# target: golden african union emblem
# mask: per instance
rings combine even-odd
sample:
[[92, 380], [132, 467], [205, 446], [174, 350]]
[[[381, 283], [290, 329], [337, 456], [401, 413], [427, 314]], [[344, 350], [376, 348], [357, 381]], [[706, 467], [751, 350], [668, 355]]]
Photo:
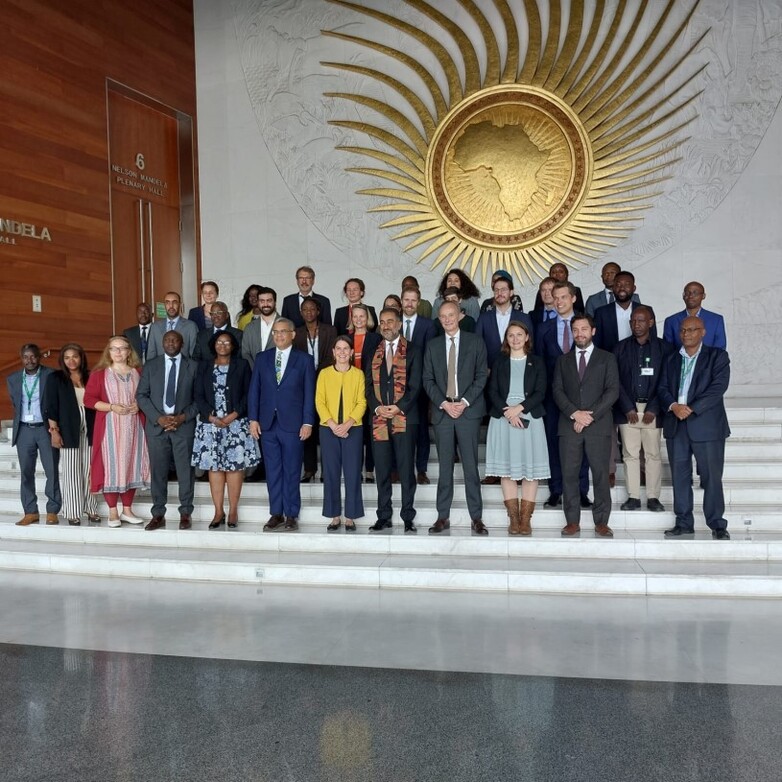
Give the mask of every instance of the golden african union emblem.
[[[594, 0], [588, 22], [583, 0], [548, 0], [544, 15], [536, 0], [485, 0], [484, 10], [473, 0], [450, 0], [441, 10], [421, 0], [405, 1], [428, 21], [420, 27], [382, 11], [341, 0], [329, 0], [411, 36], [417, 46], [402, 50], [370, 39], [330, 30], [322, 34], [365, 47], [397, 63], [382, 70], [355, 63], [323, 62], [327, 66], [368, 77], [365, 83], [381, 85], [396, 92], [394, 105], [372, 94], [329, 92], [326, 97], [345, 99], [376, 111], [386, 119], [384, 126], [353, 120], [334, 120], [330, 123], [373, 138], [373, 146], [339, 146], [343, 150], [379, 161], [386, 167], [350, 167], [348, 171], [392, 182], [397, 187], [371, 187], [358, 192], [384, 200], [369, 211], [401, 213], [381, 226], [401, 229], [394, 239], [410, 239], [404, 250], [421, 249], [419, 262], [432, 257], [432, 268], [457, 266], [483, 278], [497, 268], [513, 269], [520, 280], [539, 278], [556, 261], [575, 265], [593, 260], [625, 238], [659, 194], [659, 186], [679, 161], [676, 149], [687, 140], [681, 130], [696, 117], [684, 111], [701, 94], [690, 87], [705, 65], [687, 74], [685, 64], [704, 36], [676, 56], [671, 53], [693, 15], [697, 0], [676, 26], [670, 22], [675, 0], [650, 8], [649, 0], [620, 0], [609, 14], [605, 0]], [[467, 14], [481, 38], [486, 59], [482, 64], [469, 35], [453, 20], [455, 8]], [[446, 91], [422, 61], [433, 55], [445, 75]], [[401, 79], [404, 72], [415, 74], [427, 92], [421, 95]], [[498, 38], [484, 11], [493, 10], [505, 33]], [[445, 33], [453, 40], [461, 62], [440, 42]], [[523, 58], [519, 29], [527, 31]]]

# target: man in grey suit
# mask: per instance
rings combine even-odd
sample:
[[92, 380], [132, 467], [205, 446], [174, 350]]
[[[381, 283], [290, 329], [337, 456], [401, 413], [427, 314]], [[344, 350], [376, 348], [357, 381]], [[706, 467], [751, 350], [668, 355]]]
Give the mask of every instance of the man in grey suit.
[[244, 329], [241, 354], [244, 359], [248, 361], [252, 370], [255, 361], [256, 355], [274, 346], [274, 341], [272, 333], [272, 327], [274, 323], [280, 316], [276, 309], [276, 290], [266, 287], [261, 287], [258, 292], [257, 305], [260, 311], [260, 316], [251, 320]]
[[167, 292], [164, 298], [164, 304], [167, 315], [166, 319], [156, 321], [150, 328], [150, 337], [147, 352], [147, 360], [164, 355], [163, 342], [164, 334], [173, 330], [179, 332], [183, 340], [181, 351], [186, 358], [192, 357], [196, 347], [198, 332], [198, 328], [194, 322], [187, 319], [180, 315], [181, 301], [180, 293], [175, 292]]
[[123, 334], [128, 340], [134, 350], [144, 364], [146, 361], [151, 330], [152, 316], [152, 311], [150, 305], [144, 302], [140, 302], [137, 307], [137, 324], [124, 330]]
[[613, 354], [595, 347], [592, 341], [595, 333], [594, 324], [590, 316], [577, 314], [570, 322], [575, 349], [557, 358], [552, 389], [554, 400], [560, 411], [558, 431], [559, 449], [563, 480], [563, 507], [567, 524], [560, 533], [567, 537], [580, 535], [580, 505], [579, 474], [584, 453], [589, 461], [594, 491], [592, 512], [596, 536], [612, 537], [613, 533], [608, 524], [611, 511], [611, 501], [608, 464], [612, 446], [613, 426], [612, 408], [619, 395], [620, 386], [616, 359]]
[[488, 535], [488, 531], [482, 521], [483, 510], [480, 479], [478, 469], [478, 443], [481, 420], [486, 411], [483, 392], [488, 378], [485, 340], [476, 334], [460, 331], [459, 326], [459, 306], [451, 302], [443, 302], [437, 314], [445, 334], [428, 341], [424, 355], [423, 386], [432, 404], [432, 420], [438, 453], [439, 471], [436, 502], [438, 517], [435, 523], [429, 530], [429, 534], [439, 534], [450, 527], [449, 518], [453, 496], [454, 445], [458, 442], [464, 474], [467, 504], [474, 534]]
[[164, 355], [149, 360], [144, 367], [137, 391], [137, 404], [146, 417], [145, 428], [151, 467], [152, 519], [144, 529], [155, 530], [165, 526], [166, 505], [168, 500], [168, 472], [173, 457], [179, 488], [180, 530], [190, 529], [194, 494], [194, 471], [191, 464], [197, 409], [194, 397], [194, 387], [198, 364], [182, 354], [182, 335], [176, 331], [168, 331], [163, 338]]
[[17, 449], [21, 478], [20, 495], [25, 516], [15, 524], [23, 527], [40, 522], [35, 483], [36, 462], [39, 456], [46, 475], [45, 493], [47, 498], [46, 513], [46, 523], [50, 525], [58, 524], [58, 514], [62, 504], [58, 472], [59, 450], [52, 448], [47, 417], [42, 404], [46, 384], [51, 381], [53, 370], [40, 364], [41, 352], [36, 344], [26, 344], [19, 350], [23, 369], [13, 373], [7, 379], [7, 389], [13, 405], [14, 413], [12, 435], [12, 443]]

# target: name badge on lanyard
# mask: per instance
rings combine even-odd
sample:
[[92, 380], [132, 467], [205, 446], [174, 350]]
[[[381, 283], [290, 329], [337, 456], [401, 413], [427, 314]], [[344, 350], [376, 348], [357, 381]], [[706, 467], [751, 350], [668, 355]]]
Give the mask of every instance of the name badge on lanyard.
[[640, 371], [641, 376], [654, 376], [654, 368], [652, 367], [647, 367], [645, 366], [641, 368], [641, 373]]

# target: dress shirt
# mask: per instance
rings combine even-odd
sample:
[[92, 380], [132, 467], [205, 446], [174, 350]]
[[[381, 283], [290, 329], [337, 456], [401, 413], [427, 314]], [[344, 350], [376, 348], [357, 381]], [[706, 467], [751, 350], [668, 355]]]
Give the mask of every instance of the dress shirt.
[[549, 320], [557, 317], [557, 313], [555, 309], [549, 309], [544, 307], [543, 312], [542, 322], [545, 322]]
[[[569, 343], [572, 349], [573, 344], [572, 331], [570, 327], [570, 321], [574, 315], [574, 313], [570, 313], [568, 317], [564, 319], [558, 314], [557, 317], [557, 338], [559, 347], [562, 349], [564, 328], [568, 328], [569, 334]], [[565, 321], [567, 321], [567, 326], [565, 322]]]
[[[470, 405], [465, 399], [460, 399], [458, 378], [459, 354], [461, 330], [457, 330], [457, 332], [453, 335], [455, 347], [456, 368], [455, 387], [456, 392], [454, 398], [459, 399], [468, 406]], [[446, 367], [448, 363], [448, 358], [451, 345], [451, 336], [445, 333], [445, 345]]]
[[22, 370], [22, 404], [21, 408], [22, 412], [21, 421], [25, 423], [42, 423], [43, 419], [41, 409], [41, 389], [40, 385], [41, 371], [39, 368], [34, 375], [30, 375], [26, 371]]
[[417, 319], [418, 315], [416, 314], [409, 316], [403, 314], [402, 334], [406, 336], [408, 329], [408, 321], [409, 323], [409, 331], [411, 340], [414, 332]]
[[595, 346], [593, 342], [591, 342], [587, 348], [580, 348], [575, 345], [574, 349], [576, 356], [576, 361], [577, 367], [581, 357], [581, 351], [584, 350], [584, 358], [587, 368]]
[[[182, 355], [180, 353], [175, 356], [164, 355], [164, 379], [165, 377], [163, 393], [163, 412], [168, 415], [174, 414], [175, 406], [170, 407], [165, 404], [166, 394], [169, 381], [169, 375], [171, 367], [171, 359], [175, 360], [176, 371], [175, 375], [177, 384], [181, 366], [181, 361]], [[176, 396], [176, 384], [175, 386], [175, 398]]]
[[166, 320], [166, 331], [176, 330], [176, 327], [181, 316], [177, 316], [177, 317], [172, 319], [167, 317]]
[[698, 350], [694, 356], [690, 357], [683, 346], [679, 352], [682, 357], [682, 371], [681, 380], [678, 397], [678, 404], [687, 404], [687, 400], [689, 389], [691, 385], [696, 363], [701, 351], [700, 344]]
[[277, 316], [275, 311], [272, 317], [271, 322], [267, 323], [263, 316], [260, 316], [261, 324], [260, 322], [261, 342], [261, 350], [265, 349], [269, 339], [274, 322]]
[[316, 330], [316, 334], [314, 339], [310, 339], [309, 331], [305, 331], [305, 335], [307, 343], [307, 351], [313, 360], [314, 366], [316, 370], [318, 369], [319, 359], [319, 330]]
[[605, 303], [608, 304], [612, 303], [615, 301], [612, 289], [608, 288], [604, 288]]
[[513, 307], [509, 305], [505, 311], [506, 312], [501, 312], [499, 308], [495, 308], [497, 326], [500, 340], [503, 340], [508, 326], [509, 324]]
[[618, 340], [620, 341], [631, 336], [632, 332], [630, 326], [630, 320], [633, 309], [632, 305], [629, 305], [625, 310], [620, 304], [616, 303], [615, 306], [617, 326], [618, 336]]

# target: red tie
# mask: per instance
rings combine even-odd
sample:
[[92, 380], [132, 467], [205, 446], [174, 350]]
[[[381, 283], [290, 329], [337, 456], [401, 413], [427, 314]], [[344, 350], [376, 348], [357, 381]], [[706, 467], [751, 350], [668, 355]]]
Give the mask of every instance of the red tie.
[[580, 355], [578, 367], [578, 372], [580, 381], [584, 381], [583, 380], [586, 370], [586, 363], [585, 356], [586, 350], [580, 350]]
[[570, 349], [570, 344], [569, 325], [569, 321], [565, 320], [567, 321], [563, 321], [563, 333], [562, 348], [563, 354], [569, 353]]

